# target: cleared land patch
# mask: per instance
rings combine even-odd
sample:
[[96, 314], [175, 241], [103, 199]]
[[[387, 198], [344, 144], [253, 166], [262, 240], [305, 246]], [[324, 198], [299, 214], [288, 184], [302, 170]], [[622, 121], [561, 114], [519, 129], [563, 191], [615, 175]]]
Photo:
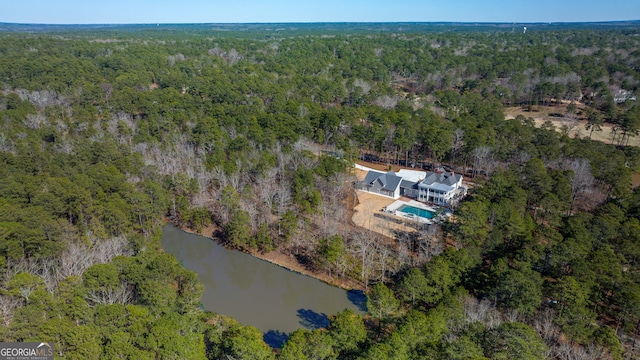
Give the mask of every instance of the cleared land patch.
[[[505, 108], [505, 119], [513, 119], [520, 114], [526, 118], [532, 118], [538, 128], [546, 121], [550, 121], [555, 127], [557, 131], [561, 131], [562, 126], [567, 126], [569, 129], [568, 136], [582, 138], [589, 137], [589, 131], [585, 129], [586, 121], [582, 115], [578, 115], [572, 120], [564, 116], [566, 112], [566, 103], [558, 106], [533, 106], [534, 110], [530, 112], [521, 106]], [[602, 127], [602, 131], [593, 131], [592, 136], [592, 140], [600, 141], [605, 143], [612, 144], [612, 136], [613, 124], [605, 123]], [[640, 146], [640, 138], [636, 137], [630, 137], [628, 145], [634, 146]], [[578, 104], [579, 112], [586, 107], [584, 105]]]

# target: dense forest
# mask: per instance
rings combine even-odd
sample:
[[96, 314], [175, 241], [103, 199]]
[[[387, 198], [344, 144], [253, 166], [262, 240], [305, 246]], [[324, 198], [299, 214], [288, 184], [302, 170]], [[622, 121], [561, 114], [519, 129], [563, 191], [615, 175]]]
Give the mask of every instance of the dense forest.
[[[331, 25], [173, 26], [112, 28], [0, 27], [0, 334], [1, 341], [53, 341], [58, 359], [636, 359], [640, 356], [640, 191], [630, 187], [632, 175], [640, 171], [640, 150], [626, 144], [640, 133], [640, 105], [632, 95], [640, 88], [640, 25], [530, 27], [526, 34], [512, 26]], [[246, 251], [280, 251], [334, 277], [355, 279], [368, 291], [367, 317], [346, 310], [331, 317], [328, 329], [294, 331], [280, 350], [268, 347], [258, 330], [200, 308], [202, 284], [159, 246], [161, 226], [166, 220], [198, 231], [209, 225], [219, 228], [224, 245]], [[365, 159], [389, 165], [445, 166], [472, 177], [474, 186], [448, 222], [390, 239], [353, 225], [348, 217], [354, 200], [352, 164]], [[550, 121], [539, 126], [525, 115], [505, 120], [504, 107], [519, 107], [532, 114], [540, 107], [554, 107], [568, 125], [557, 129]], [[611, 127], [611, 143], [593, 141], [591, 134]], [[569, 137], [568, 126], [585, 126], [585, 136]]]

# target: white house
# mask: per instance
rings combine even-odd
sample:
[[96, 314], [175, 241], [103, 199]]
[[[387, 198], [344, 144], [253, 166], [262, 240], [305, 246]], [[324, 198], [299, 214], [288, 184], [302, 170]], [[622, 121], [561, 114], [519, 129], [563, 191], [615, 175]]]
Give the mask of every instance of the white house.
[[411, 170], [401, 170], [397, 173], [391, 171], [384, 173], [370, 170], [363, 181], [356, 184], [360, 190], [366, 191], [390, 197], [396, 199], [402, 196], [413, 198], [423, 202], [429, 202], [437, 205], [446, 206], [450, 206], [455, 204], [459, 200], [466, 195], [466, 187], [462, 186], [462, 175], [451, 172], [438, 171], [434, 172], [427, 172]]
[[636, 96], [631, 92], [623, 89], [619, 89], [613, 96], [614, 102], [618, 104], [623, 103], [629, 100], [634, 101], [636, 100]]
[[451, 172], [427, 172], [425, 179], [418, 183], [418, 200], [444, 206], [449, 206], [455, 204], [458, 200], [466, 195], [466, 188], [462, 186], [462, 175]]

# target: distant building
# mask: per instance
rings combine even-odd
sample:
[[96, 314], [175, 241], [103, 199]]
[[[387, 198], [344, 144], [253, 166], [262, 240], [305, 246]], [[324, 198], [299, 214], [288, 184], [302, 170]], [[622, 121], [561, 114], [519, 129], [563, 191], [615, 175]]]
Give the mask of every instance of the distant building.
[[620, 89], [615, 93], [613, 98], [615, 103], [623, 103], [628, 100], [636, 100], [636, 96], [632, 93], [628, 91], [621, 89]]
[[361, 190], [382, 195], [396, 199], [403, 196], [417, 199], [419, 201], [431, 203], [442, 206], [449, 206], [454, 205], [462, 198], [466, 195], [467, 188], [462, 185], [462, 175], [451, 172], [445, 172], [441, 170], [434, 172], [426, 172], [410, 170], [402, 170], [396, 174], [395, 172], [391, 171], [384, 173], [371, 170], [367, 174], [364, 180], [356, 184], [356, 187]]

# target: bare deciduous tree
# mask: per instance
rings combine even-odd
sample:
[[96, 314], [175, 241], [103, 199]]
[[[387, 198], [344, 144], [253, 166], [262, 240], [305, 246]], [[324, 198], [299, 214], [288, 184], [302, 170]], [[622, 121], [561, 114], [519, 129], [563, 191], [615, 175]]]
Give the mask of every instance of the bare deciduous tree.
[[456, 156], [458, 152], [464, 145], [464, 130], [457, 128], [453, 132], [452, 136], [451, 153], [452, 160], [452, 164], [455, 165], [455, 162]]
[[223, 49], [222, 49], [216, 44], [217, 45], [213, 48], [208, 50], [208, 54], [216, 56], [220, 56], [222, 57], [225, 53]]
[[111, 84], [107, 83], [102, 83], [101, 86], [105, 94], [105, 102], [107, 105], [108, 107], [109, 103], [109, 100], [113, 94], [114, 88]]
[[554, 346], [550, 349], [551, 354], [550, 358], [553, 358], [561, 360], [602, 360], [611, 358], [603, 348], [594, 344], [591, 344], [586, 347], [571, 343], [563, 342]]
[[79, 242], [72, 242], [68, 243], [65, 249], [61, 254], [60, 259], [60, 268], [58, 269], [60, 280], [70, 276], [80, 276], [90, 267], [96, 264], [107, 263], [117, 256], [132, 254], [128, 248], [128, 240], [123, 236], [114, 237], [103, 240], [97, 239], [90, 231], [85, 235], [89, 239], [89, 243]]
[[46, 126], [50, 124], [49, 123], [44, 115], [43, 115], [39, 113], [37, 114], [27, 114], [26, 116], [26, 120], [24, 120], [24, 124], [27, 128], [32, 129], [38, 129], [42, 127], [42, 126]]
[[591, 193], [595, 181], [594, 179], [589, 161], [585, 159], [570, 159], [563, 162], [561, 165], [564, 169], [573, 171], [570, 178], [572, 199], [571, 202], [570, 211], [571, 213], [574, 209], [576, 201], [582, 201], [587, 199]]
[[353, 85], [361, 88], [363, 94], [369, 94], [370, 91], [372, 87], [371, 86], [368, 82], [359, 78], [355, 80], [354, 81]]
[[42, 110], [49, 106], [54, 106], [58, 105], [60, 106], [67, 107], [70, 105], [70, 101], [63, 96], [54, 91], [44, 90], [36, 91], [32, 91], [24, 89], [16, 89], [14, 92], [19, 95], [21, 99], [29, 101], [40, 110]]
[[491, 329], [498, 327], [502, 322], [502, 314], [494, 307], [488, 299], [479, 300], [473, 296], [469, 296], [465, 299], [464, 306], [465, 314], [467, 323], [479, 322]]
[[251, 232], [256, 232], [259, 226], [258, 217], [259, 211], [257, 206], [255, 202], [244, 201], [240, 201], [240, 209], [246, 212], [249, 217], [250, 223], [249, 222]]
[[232, 65], [236, 63], [238, 61], [243, 59], [243, 56], [234, 48], [232, 48], [228, 53], [226, 57], [226, 60]]
[[411, 266], [415, 266], [412, 260], [413, 258], [410, 252], [410, 243], [407, 241], [398, 241], [398, 248], [396, 252], [396, 257], [398, 265], [401, 268], [407, 265]]
[[441, 229], [439, 226], [429, 226], [415, 238], [417, 255], [419, 263], [423, 263], [429, 261], [434, 256], [436, 256], [443, 252], [445, 248], [445, 244]]
[[557, 342], [560, 331], [554, 320], [556, 316], [556, 312], [550, 309], [546, 309], [545, 311], [541, 312], [536, 316], [532, 320], [532, 326], [545, 341], [545, 342], [549, 344]]
[[372, 237], [370, 233], [359, 229], [353, 233], [352, 241], [349, 243], [351, 252], [360, 259], [361, 273], [361, 280], [365, 283], [365, 288], [368, 287], [368, 283], [372, 268], [372, 258], [371, 253], [373, 252], [374, 246], [378, 239], [374, 237]]
[[[74, 147], [72, 143], [67, 139], [65, 139], [60, 142], [55, 144], [54, 148], [57, 152], [69, 155], [74, 153]], [[2, 151], [2, 146], [0, 143], [0, 151]]]
[[277, 173], [277, 169], [273, 168], [267, 170], [258, 181], [262, 185], [258, 187], [257, 186], [258, 196], [261, 201], [268, 209], [272, 209], [274, 204], [275, 198], [278, 192]]
[[133, 137], [137, 129], [137, 125], [133, 118], [130, 114], [120, 111], [112, 116], [108, 123], [107, 131], [117, 139], [120, 144], [126, 144], [131, 145]]
[[12, 141], [6, 137], [4, 133], [0, 133], [0, 151], [14, 153], [15, 150], [14, 145]]
[[393, 269], [393, 263], [392, 265], [393, 257], [392, 258], [393, 251], [389, 247], [383, 244], [377, 244], [374, 251], [375, 257], [374, 256], [376, 269], [380, 275], [376, 278], [384, 283], [386, 280], [386, 275], [387, 271]]
[[479, 171], [483, 169], [488, 176], [492, 169], [493, 162], [492, 164], [492, 155], [491, 151], [489, 147], [484, 146], [474, 149], [473, 154], [473, 173], [474, 177], [481, 172]]
[[378, 97], [375, 101], [374, 104], [384, 108], [386, 109], [390, 109], [395, 108], [398, 103], [399, 99], [396, 97], [392, 97], [388, 95]]
[[4, 295], [0, 295], [0, 317], [4, 326], [9, 326], [13, 318], [13, 314], [15, 310], [21, 305], [21, 301], [18, 299], [11, 296]]
[[505, 317], [505, 319], [509, 322], [521, 322], [522, 320], [522, 314], [516, 309], [510, 309], [506, 312]]
[[106, 289], [101, 291], [95, 290], [90, 291], [87, 295], [87, 300], [88, 300], [95, 305], [99, 304], [104, 305], [122, 304], [123, 305], [128, 304], [133, 298], [133, 288], [123, 282], [120, 286], [121, 287], [113, 288], [110, 287]]

